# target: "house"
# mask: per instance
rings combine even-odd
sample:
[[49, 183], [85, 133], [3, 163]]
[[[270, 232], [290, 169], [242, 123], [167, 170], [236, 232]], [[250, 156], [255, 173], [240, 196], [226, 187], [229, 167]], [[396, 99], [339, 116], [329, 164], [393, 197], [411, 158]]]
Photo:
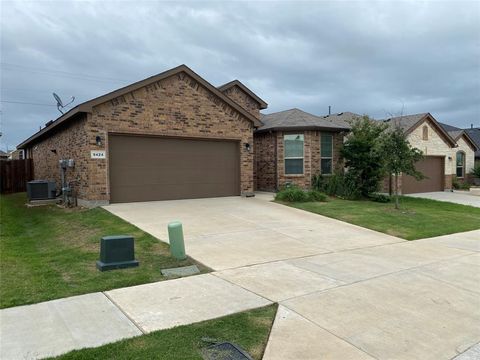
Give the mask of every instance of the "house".
[[[337, 169], [343, 169], [343, 163], [340, 159], [340, 150], [351, 121], [360, 116], [350, 112], [321, 116], [313, 115], [297, 108], [268, 114], [259, 113], [269, 105], [237, 79], [216, 88], [184, 64], [172, 69], [80, 104], [54, 121], [47, 122], [46, 126], [16, 147], [28, 158], [33, 159], [36, 179], [55, 180], [61, 188], [60, 160], [71, 159], [64, 180], [73, 189], [79, 205], [94, 206], [112, 203], [242, 195], [249, 196], [256, 190], [276, 190], [287, 184], [295, 184], [308, 189], [315, 174], [330, 175]], [[428, 178], [419, 182], [409, 176], [403, 176], [401, 183], [403, 193], [451, 189], [453, 176], [463, 179], [473, 165], [474, 153], [478, 149], [468, 134], [461, 129], [445, 130], [429, 113], [382, 120], [392, 126], [399, 126], [407, 132], [410, 143], [423, 151], [426, 156], [417, 166]]]
[[36, 179], [54, 179], [60, 187], [59, 159], [74, 159], [75, 167], [67, 169], [66, 180], [75, 191], [79, 205], [94, 206], [108, 203], [240, 195], [250, 195], [254, 190], [254, 171], [253, 136], [254, 130], [262, 125], [259, 112], [268, 105], [238, 80], [216, 88], [185, 65], [177, 67], [78, 105], [20, 144], [17, 148], [25, 150], [26, 157], [33, 159]]
[[474, 155], [478, 148], [468, 134], [461, 129], [454, 128], [449, 126], [445, 127], [440, 123], [429, 113], [416, 114], [390, 118], [382, 121], [393, 127], [399, 127], [406, 132], [409, 143], [423, 152], [424, 159], [417, 163], [416, 168], [427, 177], [420, 181], [410, 176], [403, 175], [399, 182], [401, 193], [405, 194], [423, 192], [442, 191], [452, 189], [452, 182], [455, 176], [460, 181], [466, 181], [469, 172], [474, 165]]
[[339, 151], [342, 145], [345, 132], [349, 130], [350, 126], [347, 121], [359, 116], [352, 113], [343, 113], [326, 116], [317, 116], [296, 108], [261, 116], [262, 126], [257, 129], [254, 134], [255, 154], [256, 190], [271, 191], [276, 190], [287, 184], [294, 184], [306, 189], [311, 186], [312, 177], [317, 174], [329, 175], [339, 168], [343, 168]]
[[471, 128], [463, 129], [446, 124], [442, 123], [440, 123], [441, 125], [446, 131], [451, 132], [458, 132], [463, 130], [470, 138], [475, 144], [477, 148], [477, 150], [475, 153], [475, 157], [474, 166], [480, 166], [480, 127], [474, 127], [472, 123]]
[[13, 150], [8, 153], [9, 156], [8, 157], [9, 160], [20, 160], [24, 159], [24, 151], [21, 149], [15, 149], [17, 150]]
[[9, 156], [9, 154], [8, 153], [1, 150], [0, 151], [0, 160], [8, 160]]
[[473, 123], [472, 126], [466, 129], [461, 129], [454, 126], [449, 125], [445, 124], [441, 124], [444, 129], [448, 131], [458, 131], [463, 130], [470, 138], [475, 144], [477, 147], [477, 151], [475, 151], [475, 166], [480, 166], [480, 127], [473, 127]]

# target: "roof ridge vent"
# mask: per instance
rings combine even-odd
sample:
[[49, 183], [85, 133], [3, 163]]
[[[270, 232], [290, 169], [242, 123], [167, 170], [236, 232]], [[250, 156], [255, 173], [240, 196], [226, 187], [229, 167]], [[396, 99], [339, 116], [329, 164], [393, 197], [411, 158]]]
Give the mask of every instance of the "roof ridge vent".
[[337, 116], [340, 116], [344, 114], [343, 112], [339, 113], [338, 112]]

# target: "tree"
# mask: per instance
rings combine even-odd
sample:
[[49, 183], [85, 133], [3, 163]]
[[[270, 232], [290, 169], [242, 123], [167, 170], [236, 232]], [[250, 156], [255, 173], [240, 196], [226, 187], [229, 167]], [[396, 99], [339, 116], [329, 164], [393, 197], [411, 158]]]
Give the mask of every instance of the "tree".
[[423, 154], [419, 149], [411, 147], [407, 139], [406, 134], [401, 128], [397, 126], [391, 131], [387, 131], [384, 136], [381, 143], [381, 152], [384, 157], [384, 166], [387, 173], [394, 175], [395, 179], [394, 189], [395, 203], [395, 208], [399, 210], [398, 183], [398, 177], [402, 174], [413, 176], [418, 180], [425, 178], [423, 174], [415, 169], [415, 163], [423, 158]]
[[385, 175], [382, 150], [380, 140], [387, 127], [387, 125], [375, 121], [366, 116], [353, 120], [351, 130], [345, 141], [341, 150], [341, 156], [345, 161], [345, 165], [348, 169], [348, 174], [357, 185], [359, 191], [362, 196], [366, 197], [378, 190], [381, 182]]

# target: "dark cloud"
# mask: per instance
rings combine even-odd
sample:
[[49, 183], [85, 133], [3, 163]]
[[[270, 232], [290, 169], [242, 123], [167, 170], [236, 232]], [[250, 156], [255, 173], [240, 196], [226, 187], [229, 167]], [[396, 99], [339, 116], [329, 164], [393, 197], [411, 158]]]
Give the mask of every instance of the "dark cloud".
[[[66, 99], [75, 94], [78, 103], [132, 82], [184, 63], [216, 86], [238, 78], [269, 103], [268, 112], [297, 107], [318, 114], [325, 114], [330, 104], [335, 112], [352, 111], [382, 118], [389, 114], [430, 112], [441, 121], [459, 126], [480, 125], [480, 2], [403, 2], [211, 2], [44, 2], [4, 2], [1, 11], [1, 95], [2, 101], [17, 101], [42, 104], [54, 104], [51, 94], [53, 90]], [[59, 116], [55, 107], [2, 102], [2, 146], [12, 147], [30, 135], [48, 120]]]

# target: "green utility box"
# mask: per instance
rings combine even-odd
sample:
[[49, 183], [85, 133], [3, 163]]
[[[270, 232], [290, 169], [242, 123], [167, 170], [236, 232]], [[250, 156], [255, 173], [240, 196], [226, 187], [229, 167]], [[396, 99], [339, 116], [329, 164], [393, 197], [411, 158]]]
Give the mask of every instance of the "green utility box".
[[105, 271], [109, 270], [139, 266], [139, 262], [135, 260], [134, 251], [134, 239], [132, 236], [124, 235], [117, 235], [113, 236], [106, 236], [101, 238], [100, 251], [100, 260], [95, 264], [100, 271]]
[[182, 260], [186, 259], [185, 247], [184, 243], [183, 230], [181, 222], [177, 221], [168, 223], [168, 229], [170, 248], [171, 255], [178, 260]]

